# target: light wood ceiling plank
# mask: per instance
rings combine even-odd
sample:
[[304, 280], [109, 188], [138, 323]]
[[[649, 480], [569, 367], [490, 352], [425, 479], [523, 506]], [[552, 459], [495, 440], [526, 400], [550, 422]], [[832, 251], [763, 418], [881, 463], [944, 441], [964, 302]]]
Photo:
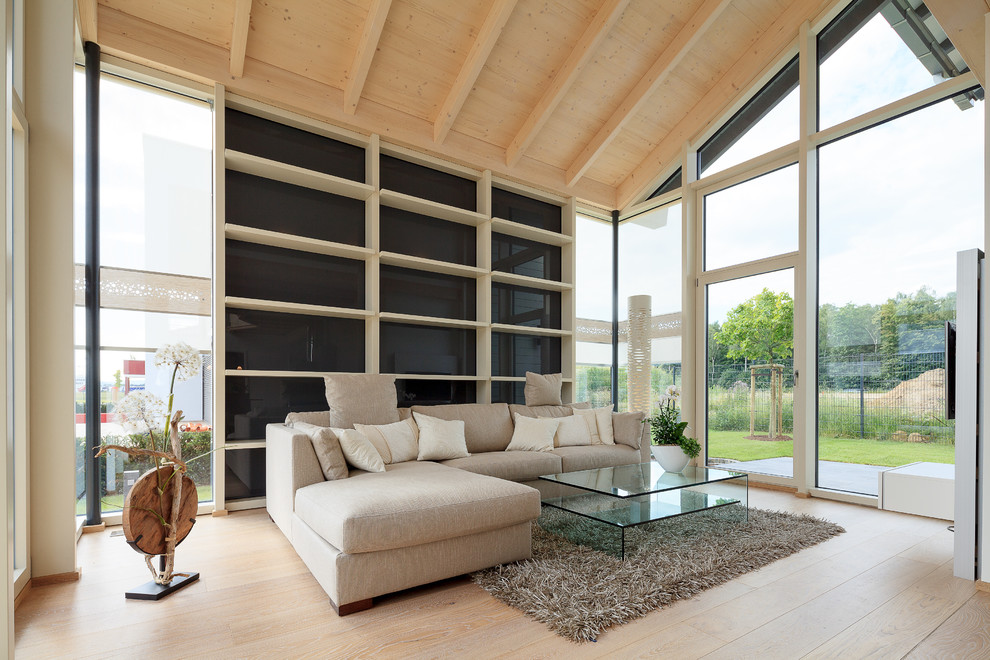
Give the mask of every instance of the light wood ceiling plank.
[[434, 140], [440, 144], [445, 140], [464, 103], [515, 6], [517, 0], [495, 0], [476, 40], [472, 45], [467, 58], [446, 98], [442, 104], [434, 123]]
[[233, 21], [234, 3], [230, 0], [206, 2], [202, 0], [98, 0], [98, 6], [115, 9], [135, 17], [225, 48], [230, 48], [231, 26]]
[[630, 0], [606, 0], [586, 29], [570, 54], [507, 148], [507, 164], [513, 166], [518, 162], [537, 134], [543, 127], [585, 66], [625, 10]]
[[796, 37], [798, 28], [802, 22], [830, 4], [831, 0], [795, 0], [759, 37], [753, 45], [737, 60], [716, 85], [709, 90], [635, 169], [625, 179], [616, 189], [617, 208], [622, 209], [647, 192], [647, 188], [654, 184], [657, 174], [666, 170], [680, 156], [685, 143], [719, 118], [721, 111], [738, 95], [749, 92], [753, 82], [768, 64], [779, 59]]
[[[356, 115], [346, 115], [343, 110], [343, 90], [247, 56], [245, 63], [245, 76], [225, 83], [230, 92], [367, 134], [377, 133], [385, 140], [480, 170], [489, 169], [497, 176], [516, 181], [566, 197], [573, 196], [605, 208], [615, 208], [615, 189], [586, 177], [574, 187], [564, 185], [564, 170], [524, 156], [515, 168], [506, 168], [504, 149], [454, 131], [441, 147], [433, 142], [432, 121], [401, 112], [365, 97]], [[104, 53], [207, 84], [229, 78], [227, 50], [101, 5], [99, 16]]]
[[622, 102], [592, 139], [582, 150], [576, 160], [567, 168], [566, 177], [568, 184], [572, 184], [584, 174], [598, 155], [605, 149], [625, 123], [637, 112], [643, 103], [658, 86], [662, 83], [690, 49], [694, 46], [725, 8], [729, 6], [732, 0], [705, 0], [704, 4], [697, 10], [685, 26], [637, 84], [627, 98]]
[[76, 18], [78, 23], [78, 27], [82, 43], [91, 42], [98, 43], [98, 35], [97, 8], [98, 0], [76, 0]]
[[926, 4], [952, 43], [959, 51], [967, 65], [973, 70], [982, 86], [986, 88], [985, 33], [985, 21], [984, 16], [987, 12], [990, 2], [974, 2], [970, 0], [927, 0]]
[[344, 109], [347, 114], [353, 115], [356, 111], [359, 100], [372, 65], [373, 58], [378, 46], [392, 0], [373, 0], [370, 10], [357, 47], [351, 69], [348, 73], [344, 91]]
[[232, 76], [241, 77], [243, 72], [247, 41], [249, 31], [252, 0], [236, 0], [232, 29], [230, 53], [230, 72]]

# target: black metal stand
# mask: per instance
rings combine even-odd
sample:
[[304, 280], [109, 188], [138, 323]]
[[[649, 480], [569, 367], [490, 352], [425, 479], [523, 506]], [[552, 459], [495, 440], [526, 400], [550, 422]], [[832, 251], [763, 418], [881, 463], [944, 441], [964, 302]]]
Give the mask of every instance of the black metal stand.
[[[190, 573], [175, 573], [172, 580], [169, 584], [163, 585], [158, 584], [154, 581], [150, 581], [132, 590], [125, 592], [125, 598], [130, 599], [157, 601], [169, 595], [198, 580], [200, 575], [197, 571]], [[166, 558], [164, 555], [160, 555], [160, 570], [164, 571]]]

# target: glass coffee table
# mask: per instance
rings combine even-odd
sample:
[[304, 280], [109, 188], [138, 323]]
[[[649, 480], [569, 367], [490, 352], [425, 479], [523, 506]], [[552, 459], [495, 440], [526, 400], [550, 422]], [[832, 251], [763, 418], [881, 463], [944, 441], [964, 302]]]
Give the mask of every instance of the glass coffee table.
[[748, 520], [748, 474], [719, 469], [689, 466], [679, 473], [665, 472], [657, 462], [644, 463], [539, 476], [542, 505], [567, 513], [563, 515], [543, 515], [538, 522], [544, 529], [565, 536], [576, 543], [590, 546], [624, 559], [626, 550], [626, 529], [682, 516], [724, 507], [731, 518], [741, 521]]

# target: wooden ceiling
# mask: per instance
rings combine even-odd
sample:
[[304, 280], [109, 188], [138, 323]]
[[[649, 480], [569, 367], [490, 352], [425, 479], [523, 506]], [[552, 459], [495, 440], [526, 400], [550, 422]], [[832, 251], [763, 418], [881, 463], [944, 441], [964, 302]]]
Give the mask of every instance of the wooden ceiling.
[[98, 42], [105, 53], [205, 82], [222, 82], [228, 90], [397, 143], [611, 209], [624, 207], [670, 172], [680, 158], [685, 141], [701, 133], [795, 43], [800, 25], [835, 4], [835, 0], [76, 0], [82, 39]]

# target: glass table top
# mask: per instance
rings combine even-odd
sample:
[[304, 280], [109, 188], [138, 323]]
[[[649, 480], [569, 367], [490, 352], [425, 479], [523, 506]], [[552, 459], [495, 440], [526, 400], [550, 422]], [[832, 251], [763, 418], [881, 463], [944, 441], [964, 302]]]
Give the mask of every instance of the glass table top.
[[738, 478], [743, 474], [720, 469], [688, 466], [680, 473], [666, 472], [656, 461], [645, 463], [539, 476], [539, 479], [619, 498], [634, 497], [671, 490], [676, 490]]

